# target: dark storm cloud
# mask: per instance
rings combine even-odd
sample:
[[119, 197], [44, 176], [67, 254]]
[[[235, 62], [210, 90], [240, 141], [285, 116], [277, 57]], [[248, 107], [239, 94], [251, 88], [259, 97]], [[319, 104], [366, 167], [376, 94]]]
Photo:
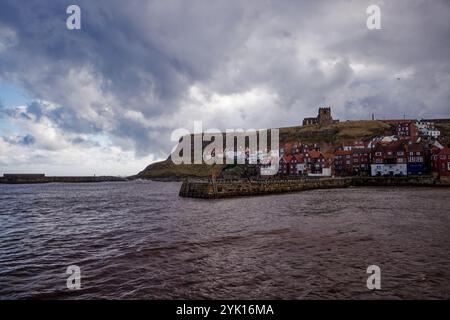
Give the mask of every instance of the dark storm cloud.
[[[46, 115], [65, 130], [84, 131], [103, 126], [80, 112], [78, 107], [67, 96], [72, 88], [64, 85], [70, 69], [76, 71], [86, 68], [101, 80], [101, 94], [114, 95], [114, 106], [102, 100], [88, 106], [97, 113], [104, 108], [114, 108], [114, 119], [105, 119], [111, 122], [117, 120], [117, 126], [109, 129], [110, 133], [133, 139], [139, 151], [149, 151], [152, 143], [145, 132], [148, 128], [140, 123], [121, 118], [124, 109], [137, 110], [145, 117], [150, 118], [176, 111], [189, 83], [205, 77], [217, 61], [217, 55], [226, 54], [221, 52], [222, 45], [211, 46], [209, 35], [203, 38], [203, 31], [209, 32], [215, 28], [217, 42], [225, 40], [234, 23], [233, 18], [226, 20], [229, 15], [239, 15], [239, 9], [220, 4], [212, 4], [210, 8], [215, 12], [215, 17], [210, 16], [202, 2], [178, 5], [162, 2], [148, 3], [137, 1], [126, 2], [120, 1], [77, 1], [82, 9], [82, 30], [70, 32], [65, 28], [65, 9], [72, 1], [32, 1], [26, 2], [2, 1], [0, 13], [1, 26], [14, 31], [16, 44], [2, 53], [0, 76], [7, 81], [12, 81], [33, 93], [36, 98], [55, 102], [63, 107]], [[157, 17], [158, 12], [166, 16]], [[34, 111], [42, 112], [36, 107]]]
[[[119, 2], [114, 3], [109, 1], [103, 3], [88, 1], [78, 2], [82, 8], [83, 30], [71, 32], [65, 28], [65, 9], [70, 2], [40, 1], [32, 1], [25, 3], [14, 1], [1, 2], [0, 20], [15, 31], [18, 39], [18, 45], [4, 54], [8, 64], [2, 65], [2, 73], [22, 71], [41, 72], [42, 88], [53, 83], [66, 75], [70, 68], [80, 68], [87, 65], [94, 66], [94, 71], [102, 75], [105, 79], [110, 80], [103, 89], [118, 92], [123, 103], [134, 97], [142, 95], [143, 91], [153, 90], [159, 99], [166, 102], [176, 99], [183, 82], [178, 76], [175, 64], [150, 41], [145, 41], [143, 30], [134, 30], [132, 18], [127, 20], [121, 17]], [[32, 79], [23, 76], [22, 82], [30, 91], [36, 85]], [[157, 108], [153, 110], [153, 104], [144, 109], [159, 112]], [[116, 8], [112, 13], [109, 8]], [[48, 96], [38, 96], [44, 99]]]
[[[331, 105], [335, 116], [344, 119], [369, 118], [373, 112], [380, 116], [449, 116], [450, 48], [450, 6], [448, 1], [391, 1], [382, 3], [382, 30], [369, 31], [366, 27], [366, 9], [373, 1], [120, 1], [75, 1], [81, 7], [82, 30], [68, 31], [65, 26], [65, 8], [74, 1], [23, 1], [3, 0], [0, 5], [0, 79], [23, 87], [36, 99], [52, 102], [53, 106], [44, 106], [36, 101], [20, 112], [20, 116], [33, 122], [47, 119], [63, 130], [77, 134], [103, 133], [124, 149], [134, 149], [137, 155], [154, 154], [162, 155], [172, 147], [168, 143], [169, 133], [177, 125], [191, 126], [190, 121], [208, 118], [214, 125], [233, 127], [233, 123], [225, 123], [220, 112], [215, 113], [208, 104], [221, 98], [244, 94], [256, 88], [275, 96], [266, 113], [272, 115], [271, 119], [256, 118], [257, 109], [252, 109], [242, 100], [243, 109], [229, 111], [236, 120], [248, 119], [248, 126], [277, 126], [298, 124], [304, 116], [312, 116], [320, 104]], [[189, 91], [194, 87], [201, 90], [206, 105], [198, 106], [196, 113], [183, 111], [192, 101]]]

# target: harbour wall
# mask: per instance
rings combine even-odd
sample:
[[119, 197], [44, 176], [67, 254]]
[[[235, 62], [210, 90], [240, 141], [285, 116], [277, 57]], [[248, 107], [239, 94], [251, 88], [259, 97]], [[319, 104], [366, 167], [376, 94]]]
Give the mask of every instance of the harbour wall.
[[182, 197], [203, 198], [207, 199], [233, 197], [250, 196], [281, 193], [294, 192], [315, 189], [345, 188], [352, 186], [389, 186], [393, 187], [408, 186], [450, 186], [450, 182], [443, 182], [432, 177], [340, 177], [338, 178], [328, 178], [282, 179], [258, 180], [218, 180], [214, 182], [201, 180], [185, 180], [182, 185], [179, 194]]

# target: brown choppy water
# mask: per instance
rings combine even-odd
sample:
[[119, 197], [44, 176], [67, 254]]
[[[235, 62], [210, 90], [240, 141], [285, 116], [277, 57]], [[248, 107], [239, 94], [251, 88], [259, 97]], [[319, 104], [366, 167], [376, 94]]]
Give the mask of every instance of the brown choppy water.
[[[280, 195], [209, 201], [177, 197], [180, 183], [140, 182], [119, 183], [22, 185], [0, 185], [0, 299], [33, 298], [48, 299], [135, 298], [150, 299], [195, 298], [242, 299], [271, 299], [402, 298], [450, 298], [450, 213], [449, 206], [450, 188], [355, 188], [311, 191]], [[70, 291], [66, 288], [66, 267], [76, 263], [81, 269], [82, 290]], [[374, 292], [366, 288], [366, 268], [373, 264], [380, 266], [382, 290]]]

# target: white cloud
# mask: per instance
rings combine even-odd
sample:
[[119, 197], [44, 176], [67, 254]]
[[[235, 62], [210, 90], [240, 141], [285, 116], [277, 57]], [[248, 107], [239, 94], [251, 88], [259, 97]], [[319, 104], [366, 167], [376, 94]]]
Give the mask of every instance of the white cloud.
[[17, 42], [16, 32], [13, 29], [3, 26], [0, 23], [0, 53], [15, 45]]
[[[17, 20], [0, 28], [0, 80], [20, 86], [41, 103], [40, 112], [26, 112], [26, 106], [16, 109], [17, 114], [27, 113], [28, 118], [13, 117], [21, 130], [9, 134], [11, 143], [30, 133], [36, 140], [32, 146], [9, 145], [25, 159], [34, 152], [47, 161], [60, 157], [72, 164], [72, 155], [81, 159], [95, 168], [103, 168], [102, 161], [120, 161], [119, 150], [125, 154], [128, 169], [145, 159], [164, 158], [171, 149], [170, 132], [179, 127], [192, 128], [194, 121], [202, 120], [207, 128], [259, 128], [298, 125], [305, 116], [314, 116], [321, 105], [331, 106], [335, 117], [343, 119], [369, 119], [373, 112], [379, 117], [420, 116], [449, 116], [450, 51], [449, 32], [450, 8], [448, 2], [407, 1], [381, 2], [382, 30], [369, 31], [366, 27], [366, 9], [371, 1], [274, 1], [216, 1], [206, 4], [202, 1], [178, 2], [107, 1], [83, 1], [79, 4], [89, 15], [84, 16], [86, 28], [77, 34], [58, 27], [60, 7], [52, 2], [38, 2], [23, 9]], [[17, 2], [6, 0], [0, 19], [18, 6]], [[85, 159], [84, 153], [92, 155], [93, 162]], [[38, 19], [42, 13], [48, 18], [45, 22]]]

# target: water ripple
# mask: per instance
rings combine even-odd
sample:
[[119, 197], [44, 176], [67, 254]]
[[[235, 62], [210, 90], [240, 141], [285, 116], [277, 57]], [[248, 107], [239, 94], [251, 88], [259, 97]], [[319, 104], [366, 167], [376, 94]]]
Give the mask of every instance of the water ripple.
[[[120, 183], [23, 185], [0, 185], [0, 299], [90, 299], [95, 298], [118, 299], [214, 299], [337, 299], [341, 298], [370, 299], [450, 298], [450, 213], [448, 209], [449, 190], [430, 188], [358, 188], [309, 191], [282, 195], [210, 201], [177, 197], [180, 183], [140, 182]], [[382, 290], [374, 292], [366, 289], [366, 268], [373, 263], [382, 268]], [[72, 264], [80, 265], [82, 276], [82, 289], [74, 292], [66, 288], [66, 267]]]

